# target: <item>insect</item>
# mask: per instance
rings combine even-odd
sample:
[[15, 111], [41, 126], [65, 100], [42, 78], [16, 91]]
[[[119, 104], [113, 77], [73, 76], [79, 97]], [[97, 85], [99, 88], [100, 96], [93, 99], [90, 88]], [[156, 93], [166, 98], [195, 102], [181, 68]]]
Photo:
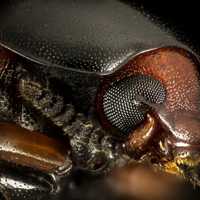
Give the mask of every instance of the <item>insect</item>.
[[[49, 130], [58, 130], [66, 136], [73, 156], [72, 161], [85, 167], [92, 166], [92, 170], [101, 164], [107, 164], [107, 160], [115, 157], [115, 149], [117, 153], [116, 159], [125, 154], [135, 159], [140, 159], [147, 157], [154, 163], [163, 167], [165, 171], [180, 174], [187, 177], [195, 183], [199, 184], [199, 121], [198, 117], [199, 111], [199, 60], [192, 50], [167, 31], [154, 23], [135, 8], [121, 1], [113, 0], [99, 3], [89, 0], [83, 2], [75, 1], [51, 1], [47, 2], [40, 0], [19, 2], [2, 1], [0, 11], [0, 42], [2, 49], [0, 56], [1, 60], [1, 80], [4, 86], [11, 85], [16, 90], [23, 102], [22, 106], [26, 111], [20, 111], [20, 117], [23, 113], [30, 119], [25, 124], [17, 118], [17, 114], [10, 109], [3, 111], [6, 107], [2, 105], [2, 120], [11, 119], [16, 114], [13, 121], [30, 130], [37, 130], [49, 133], [45, 128], [50, 126]], [[84, 135], [79, 134], [73, 127], [73, 122], [80, 123], [81, 120], [75, 120], [74, 109], [91, 119], [106, 131], [98, 131], [86, 122], [83, 126], [85, 131]], [[16, 141], [20, 140], [21, 129], [15, 126]], [[39, 123], [35, 123], [32, 112], [41, 116], [38, 121], [42, 122], [43, 126]], [[2, 90], [4, 99], [10, 99], [10, 92]], [[26, 144], [32, 146], [32, 141], [26, 137]], [[34, 153], [29, 148], [24, 150], [29, 152], [28, 158]], [[30, 107], [33, 109], [30, 114], [26, 109]], [[49, 146], [48, 141], [41, 146]], [[58, 153], [58, 149], [49, 149]], [[94, 159], [90, 160], [90, 155], [94, 155]], [[12, 126], [6, 125], [9, 131]], [[87, 143], [91, 144], [88, 151]], [[34, 168], [34, 165], [24, 166]], [[36, 167], [40, 171], [39, 163]], [[75, 107], [70, 106], [72, 101]], [[113, 140], [117, 145], [113, 146]]]

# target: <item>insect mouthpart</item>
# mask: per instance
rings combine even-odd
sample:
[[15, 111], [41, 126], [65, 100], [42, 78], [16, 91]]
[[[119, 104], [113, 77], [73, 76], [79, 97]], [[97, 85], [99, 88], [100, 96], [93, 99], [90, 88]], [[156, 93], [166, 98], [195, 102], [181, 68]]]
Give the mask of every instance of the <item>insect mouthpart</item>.
[[164, 170], [167, 172], [178, 175], [178, 176], [180, 175], [190, 181], [195, 185], [200, 185], [200, 157], [198, 152], [189, 150], [190, 151], [184, 151], [177, 153], [177, 154], [172, 161], [171, 161], [164, 163]]

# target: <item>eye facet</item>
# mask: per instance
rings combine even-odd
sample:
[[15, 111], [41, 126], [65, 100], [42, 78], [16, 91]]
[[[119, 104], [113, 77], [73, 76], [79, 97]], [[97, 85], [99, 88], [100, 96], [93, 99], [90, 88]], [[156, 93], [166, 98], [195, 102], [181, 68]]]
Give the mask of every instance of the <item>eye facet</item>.
[[160, 104], [165, 101], [166, 92], [164, 87], [161, 83], [150, 76], [138, 74], [130, 77], [126, 78], [114, 83], [106, 92], [103, 98], [103, 106], [104, 112], [110, 123], [124, 133], [128, 133], [137, 125], [143, 121], [149, 108], [149, 107], [140, 102], [138, 96], [143, 98], [150, 103]]

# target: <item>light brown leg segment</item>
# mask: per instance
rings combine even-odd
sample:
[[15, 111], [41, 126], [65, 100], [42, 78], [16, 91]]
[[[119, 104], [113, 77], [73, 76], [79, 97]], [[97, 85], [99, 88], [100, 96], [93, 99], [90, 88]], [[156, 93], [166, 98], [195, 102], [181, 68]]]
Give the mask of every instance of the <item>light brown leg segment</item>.
[[129, 140], [125, 142], [125, 148], [128, 153], [138, 155], [138, 154], [140, 155], [144, 153], [147, 150], [148, 146], [149, 143], [153, 135], [155, 134], [157, 127], [156, 119], [149, 114], [147, 114], [146, 120], [140, 126], [131, 133], [128, 139]]

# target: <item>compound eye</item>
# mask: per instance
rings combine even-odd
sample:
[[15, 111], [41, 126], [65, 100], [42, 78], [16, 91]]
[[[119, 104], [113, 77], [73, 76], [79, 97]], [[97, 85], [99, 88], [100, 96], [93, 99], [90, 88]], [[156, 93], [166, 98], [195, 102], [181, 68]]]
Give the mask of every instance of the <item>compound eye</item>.
[[137, 74], [123, 79], [112, 84], [105, 93], [103, 97], [103, 109], [104, 113], [108, 120], [111, 124], [122, 132], [128, 134], [133, 128], [139, 124], [144, 120], [146, 115], [150, 108], [150, 107], [142, 103], [139, 99], [141, 98], [150, 103], [156, 104], [160, 104], [164, 102], [166, 97], [166, 92], [165, 88], [160, 81], [157, 80], [150, 76]]

